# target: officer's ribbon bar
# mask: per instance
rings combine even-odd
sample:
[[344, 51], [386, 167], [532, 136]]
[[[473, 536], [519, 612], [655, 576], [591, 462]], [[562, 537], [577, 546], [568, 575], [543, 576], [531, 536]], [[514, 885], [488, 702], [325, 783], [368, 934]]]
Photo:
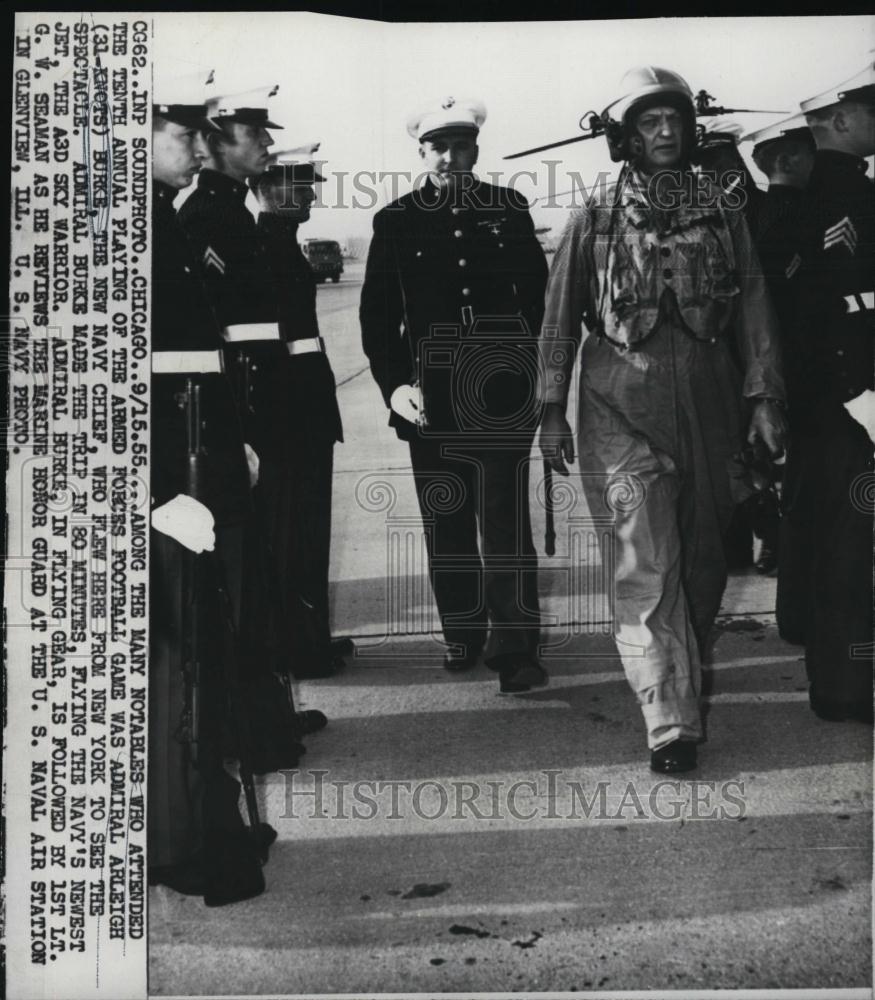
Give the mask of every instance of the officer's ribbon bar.
[[856, 250], [858, 237], [853, 223], [847, 215], [837, 223], [825, 230], [824, 237], [824, 251], [834, 246], [845, 244], [853, 256]]

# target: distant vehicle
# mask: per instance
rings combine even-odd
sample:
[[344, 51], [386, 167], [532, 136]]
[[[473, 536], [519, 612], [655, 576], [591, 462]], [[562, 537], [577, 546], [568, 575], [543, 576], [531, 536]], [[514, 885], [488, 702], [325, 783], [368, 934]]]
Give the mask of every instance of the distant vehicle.
[[316, 238], [303, 240], [302, 251], [310, 264], [319, 282], [323, 281], [327, 278], [337, 284], [343, 271], [343, 259], [339, 243], [335, 241]]

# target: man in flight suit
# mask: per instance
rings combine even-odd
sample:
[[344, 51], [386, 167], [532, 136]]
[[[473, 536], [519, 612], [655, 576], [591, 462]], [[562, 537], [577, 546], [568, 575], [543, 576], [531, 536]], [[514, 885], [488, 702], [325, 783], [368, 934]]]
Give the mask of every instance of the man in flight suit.
[[[690, 176], [689, 163], [695, 137], [693, 95], [685, 81], [671, 70], [647, 66], [628, 71], [621, 84], [621, 96], [602, 115], [613, 159], [625, 161], [618, 181], [572, 216], [555, 255], [547, 291], [542, 344], [547, 371], [542, 443], [547, 459], [561, 475], [574, 458], [573, 435], [564, 415], [575, 353], [551, 350], [552, 336], [580, 343], [583, 322], [590, 332], [581, 349], [578, 427], [584, 491], [592, 517], [614, 519], [613, 541], [602, 548], [614, 604], [615, 639], [628, 681], [637, 696], [646, 727], [652, 770], [663, 773], [689, 771], [697, 765], [696, 744], [703, 736], [699, 702], [701, 662], [727, 579], [722, 537], [745, 484], [738, 456], [745, 434], [742, 394], [750, 403], [749, 442], [759, 437], [776, 456], [783, 448], [782, 385], [774, 317], [743, 214], [723, 207], [721, 190], [706, 177]], [[729, 340], [734, 334], [745, 369], [742, 384]]]
[[428, 175], [421, 187], [387, 206], [375, 216], [360, 306], [363, 346], [399, 437], [409, 443], [415, 483], [426, 532], [431, 583], [449, 650], [443, 665], [451, 671], [473, 667], [484, 647], [485, 664], [500, 673], [500, 691], [513, 694], [547, 682], [536, 657], [540, 621], [537, 588], [537, 562], [532, 540], [528, 499], [529, 453], [538, 419], [536, 338], [541, 319], [547, 267], [525, 200], [514, 191], [481, 182], [472, 172], [478, 157], [477, 134], [487, 114], [480, 101], [447, 98], [412, 117], [407, 125]]
[[267, 170], [250, 181], [261, 208], [256, 225], [272, 272], [279, 309], [279, 328], [287, 354], [282, 364], [287, 412], [283, 422], [285, 451], [282, 463], [264, 465], [260, 489], [272, 500], [267, 515], [267, 529], [277, 563], [282, 614], [293, 655], [293, 672], [298, 679], [331, 676], [337, 661], [332, 652], [329, 624], [329, 563], [334, 442], [342, 441], [342, 428], [332, 369], [319, 330], [316, 309], [316, 278], [298, 243], [298, 227], [309, 219], [315, 195], [314, 184], [325, 181], [312, 162], [298, 162], [299, 151], [272, 154]]
[[[242, 530], [252, 515], [249, 474], [236, 407], [222, 359], [222, 340], [202, 284], [200, 269], [176, 217], [172, 202], [179, 190], [189, 186], [207, 151], [200, 133], [206, 113], [198, 81], [182, 80], [159, 85], [153, 110], [152, 413], [151, 487], [153, 504], [150, 573], [151, 603], [149, 822], [149, 883], [162, 883], [187, 894], [203, 895], [208, 906], [229, 903], [261, 894], [265, 884], [256, 847], [245, 830], [238, 807], [240, 785], [223, 768], [228, 692], [224, 677], [239, 664], [223, 664], [234, 645], [217, 592], [214, 562], [236, 595], [242, 589]], [[198, 463], [192, 477], [191, 458]]]
[[804, 534], [812, 548], [803, 636], [812, 710], [821, 720], [872, 722], [873, 611], [872, 590], [872, 506], [867, 484], [872, 481], [875, 432], [875, 197], [865, 158], [875, 153], [875, 67], [871, 64], [856, 77], [800, 104], [817, 146], [809, 187], [814, 237], [800, 286], [803, 369], [800, 407], [805, 421], [794, 420], [791, 445], [799, 464], [795, 505], [808, 529]]

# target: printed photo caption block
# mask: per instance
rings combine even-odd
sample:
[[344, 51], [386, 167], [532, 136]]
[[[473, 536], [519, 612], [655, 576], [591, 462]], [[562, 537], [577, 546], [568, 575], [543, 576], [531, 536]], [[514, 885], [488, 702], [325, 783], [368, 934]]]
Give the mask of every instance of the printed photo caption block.
[[18, 13], [16, 19], [13, 73], [10, 312], [8, 341], [7, 490], [8, 531], [5, 591], [8, 714], [4, 742], [7, 916], [7, 992], [17, 998], [145, 997], [146, 993], [146, 758], [148, 662], [148, 475], [151, 27], [148, 17], [132, 14]]

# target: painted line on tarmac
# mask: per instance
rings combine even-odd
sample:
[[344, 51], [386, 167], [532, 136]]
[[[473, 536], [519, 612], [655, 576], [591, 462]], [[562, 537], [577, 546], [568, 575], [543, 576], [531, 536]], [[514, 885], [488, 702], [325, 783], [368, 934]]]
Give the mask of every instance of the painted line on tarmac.
[[733, 692], [717, 694], [709, 696], [704, 699], [710, 705], [726, 704], [808, 702], [809, 696], [807, 691], [799, 692]]
[[372, 912], [350, 915], [353, 919], [370, 920], [387, 920], [402, 917], [423, 918], [434, 917], [463, 919], [467, 917], [478, 916], [528, 915], [557, 912], [568, 912], [583, 909], [583, 905], [579, 903], [556, 901], [545, 901], [530, 903], [487, 904], [450, 906], [446, 905], [429, 908], [409, 909], [399, 909], [394, 911]]

